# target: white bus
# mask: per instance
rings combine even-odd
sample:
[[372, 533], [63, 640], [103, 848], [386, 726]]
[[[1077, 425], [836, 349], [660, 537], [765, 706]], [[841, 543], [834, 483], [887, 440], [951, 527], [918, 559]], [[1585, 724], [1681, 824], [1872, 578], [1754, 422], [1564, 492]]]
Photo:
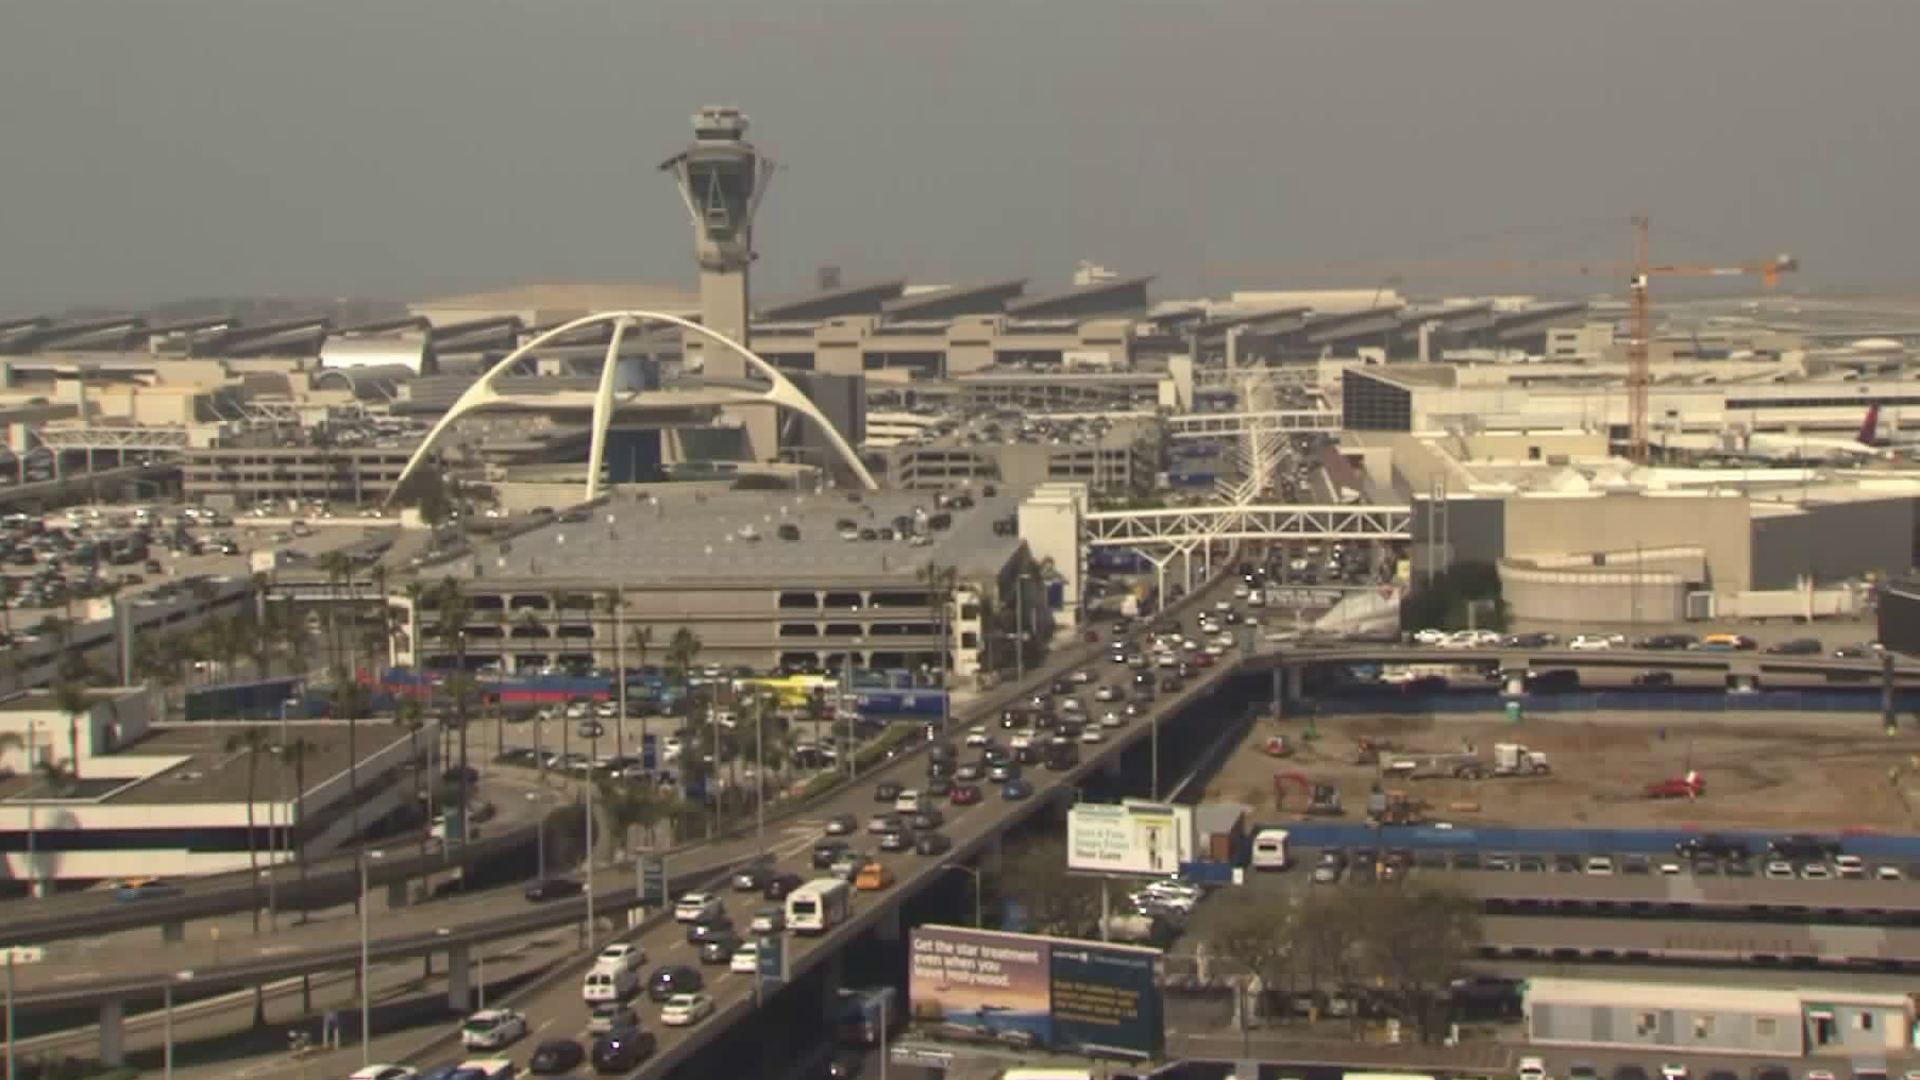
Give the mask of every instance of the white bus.
[[838, 878], [823, 878], [808, 882], [791, 892], [787, 899], [787, 927], [795, 933], [805, 935], [817, 935], [827, 932], [849, 916], [851, 891], [848, 882]]
[[1289, 831], [1279, 828], [1263, 828], [1256, 833], [1252, 842], [1251, 864], [1254, 869], [1271, 870], [1284, 870], [1290, 866]]

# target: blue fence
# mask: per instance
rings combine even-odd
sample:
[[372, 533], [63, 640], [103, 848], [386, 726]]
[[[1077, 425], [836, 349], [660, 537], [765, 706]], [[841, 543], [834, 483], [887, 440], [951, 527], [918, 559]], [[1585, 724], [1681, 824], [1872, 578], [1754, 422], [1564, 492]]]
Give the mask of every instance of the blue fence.
[[[1413, 694], [1387, 693], [1352, 696], [1315, 696], [1304, 705], [1318, 715], [1329, 716], [1361, 714], [1422, 715], [1453, 713], [1494, 713], [1504, 711], [1509, 700], [1520, 700], [1525, 712], [1543, 714], [1613, 710], [1653, 712], [1880, 712], [1884, 705], [1880, 688], [1869, 686], [1831, 689], [1734, 693], [1719, 690], [1681, 691], [1602, 690], [1509, 697], [1496, 690]], [[1920, 690], [1903, 689], [1895, 691], [1894, 703], [1897, 713], [1920, 712]]]
[[[1533, 829], [1490, 827], [1442, 829], [1429, 826], [1372, 827], [1367, 825], [1318, 821], [1298, 821], [1281, 824], [1294, 845], [1311, 848], [1394, 847], [1431, 850], [1587, 854], [1649, 853], [1671, 854], [1679, 840], [1705, 830]], [[1909, 862], [1920, 861], [1920, 837], [1842, 833], [1845, 851], [1869, 859]], [[1757, 854], [1764, 852], [1767, 840], [1780, 834], [1722, 830], [1715, 834], [1746, 840]], [[1252, 833], [1268, 826], [1252, 826]]]

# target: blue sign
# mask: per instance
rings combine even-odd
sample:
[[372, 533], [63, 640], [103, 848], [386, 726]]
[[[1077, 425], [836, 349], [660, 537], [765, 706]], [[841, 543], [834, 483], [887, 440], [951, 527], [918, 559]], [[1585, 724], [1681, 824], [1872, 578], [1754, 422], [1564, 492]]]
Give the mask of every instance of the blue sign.
[[776, 934], [761, 938], [757, 944], [756, 957], [759, 983], [763, 993], [772, 993], [788, 981], [787, 955], [784, 936]]
[[1160, 991], [1154, 980], [1157, 952], [1145, 949], [1072, 943], [1056, 939], [1050, 950], [1052, 1045], [1056, 1050], [1087, 1055], [1159, 1060], [1164, 1050], [1164, 1021]]
[[642, 769], [649, 771], [656, 771], [659, 767], [658, 748], [659, 740], [655, 735], [647, 734], [642, 737], [641, 756]]
[[641, 886], [641, 901], [644, 906], [658, 908], [666, 906], [668, 895], [668, 885], [664, 855], [642, 855], [640, 862]]

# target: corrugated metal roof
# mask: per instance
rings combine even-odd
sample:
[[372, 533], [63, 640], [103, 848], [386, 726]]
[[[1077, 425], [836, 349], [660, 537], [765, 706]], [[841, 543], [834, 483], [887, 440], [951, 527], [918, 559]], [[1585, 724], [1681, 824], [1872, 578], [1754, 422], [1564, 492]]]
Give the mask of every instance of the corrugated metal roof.
[[1799, 1016], [1802, 996], [1796, 989], [1731, 987], [1541, 977], [1527, 980], [1524, 1000], [1531, 1006], [1537, 1003], [1624, 1007], [1653, 1011], [1665, 1009], [1703, 1009]]

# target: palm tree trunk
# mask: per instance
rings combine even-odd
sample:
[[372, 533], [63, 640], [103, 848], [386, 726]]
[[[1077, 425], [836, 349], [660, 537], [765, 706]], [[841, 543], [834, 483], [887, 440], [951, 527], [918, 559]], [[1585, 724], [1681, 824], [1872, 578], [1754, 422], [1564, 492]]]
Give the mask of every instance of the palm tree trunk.
[[252, 920], [252, 930], [256, 937], [260, 932], [259, 872], [256, 833], [255, 805], [258, 758], [257, 741], [249, 749], [247, 799], [247, 823]]

